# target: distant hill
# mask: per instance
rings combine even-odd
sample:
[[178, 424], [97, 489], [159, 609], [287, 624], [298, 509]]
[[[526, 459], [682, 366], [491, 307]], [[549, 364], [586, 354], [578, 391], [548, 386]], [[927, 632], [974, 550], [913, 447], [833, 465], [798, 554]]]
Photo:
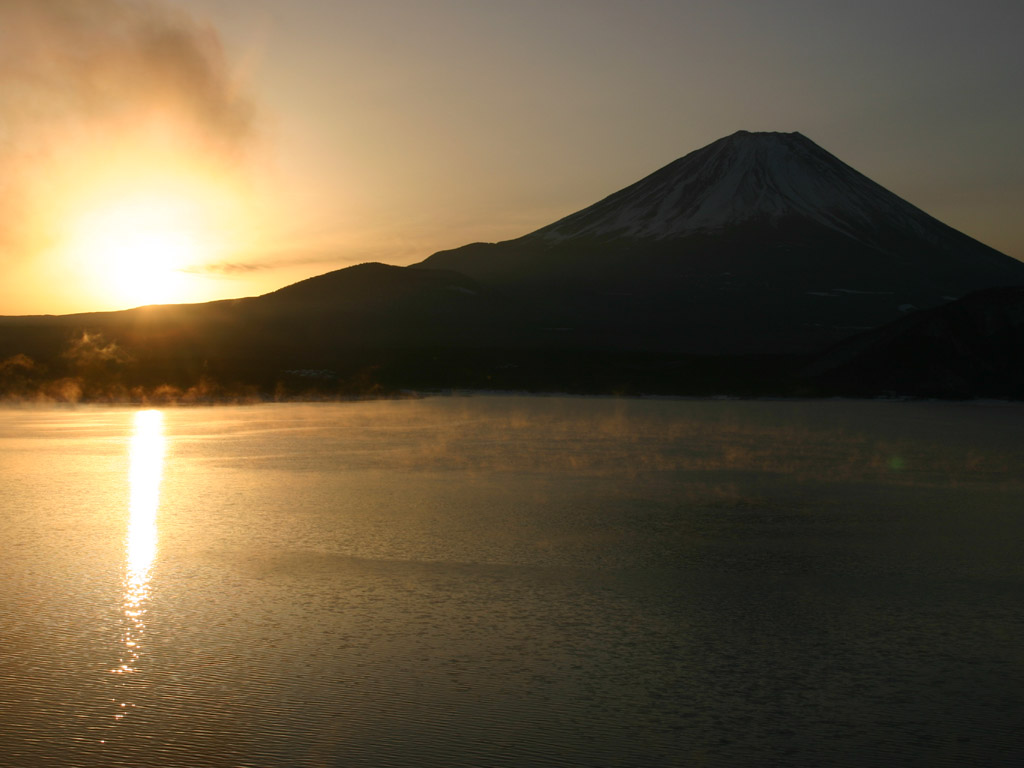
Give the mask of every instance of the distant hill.
[[983, 290], [937, 308], [916, 313], [890, 324], [845, 340], [823, 353], [802, 371], [802, 376], [814, 382], [821, 392], [859, 396], [886, 394], [922, 397], [953, 398], [997, 398], [1024, 399], [1024, 286]]
[[[442, 386], [461, 363], [447, 361], [464, 356], [466, 351], [521, 344], [530, 331], [532, 311], [465, 276], [445, 271], [420, 271], [370, 262], [325, 274], [259, 297], [191, 305], [150, 306], [118, 312], [0, 318], [0, 396], [28, 396], [44, 381], [83, 381], [86, 398], [115, 399], [134, 390], [149, 392], [162, 386], [184, 391], [202, 381], [222, 394], [239, 393], [261, 396], [307, 392], [361, 394], [412, 386]], [[34, 362], [30, 368], [16, 362], [19, 355]]]
[[152, 306], [122, 312], [0, 318], [0, 397], [151, 401], [377, 394], [405, 389], [462, 388], [711, 395], [823, 394], [1023, 397], [1019, 286], [1024, 285], [1024, 265], [944, 225], [847, 166], [800, 134], [736, 133], [692, 153], [589, 207], [515, 240], [442, 251], [409, 268], [367, 263], [315, 277], [259, 297], [192, 305]]

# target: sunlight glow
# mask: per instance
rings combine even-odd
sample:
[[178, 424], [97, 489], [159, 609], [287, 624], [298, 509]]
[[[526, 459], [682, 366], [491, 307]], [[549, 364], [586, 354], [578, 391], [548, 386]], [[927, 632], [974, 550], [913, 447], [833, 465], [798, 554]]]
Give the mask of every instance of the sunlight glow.
[[60, 163], [36, 191], [38, 220], [32, 223], [33, 231], [46, 243], [38, 262], [57, 266], [64, 279], [54, 284], [51, 267], [45, 291], [52, 301], [76, 304], [84, 311], [130, 308], [148, 304], [194, 302], [222, 297], [223, 286], [215, 265], [239, 260], [237, 254], [252, 249], [257, 225], [268, 218], [258, 205], [248, 177], [234, 160], [203, 147], [175, 132], [173, 124], [157, 120], [151, 125], [131, 125], [102, 137], [74, 136], [75, 153], [60, 156]]
[[72, 236], [72, 250], [78, 260], [90, 266], [105, 284], [107, 293], [128, 305], [136, 305], [173, 302], [182, 299], [185, 277], [181, 269], [200, 260], [200, 250], [196, 240], [197, 217], [187, 204], [173, 198], [153, 194], [147, 197], [133, 197], [115, 201], [81, 216]]
[[111, 671], [117, 674], [135, 673], [140, 656], [140, 647], [145, 628], [145, 616], [150, 595], [151, 572], [157, 549], [157, 515], [165, 449], [165, 439], [163, 433], [163, 414], [157, 410], [139, 411], [134, 418], [134, 434], [131, 441], [129, 478], [130, 484], [130, 511], [126, 544], [126, 568], [122, 609], [125, 619], [123, 639], [125, 649], [120, 666]]

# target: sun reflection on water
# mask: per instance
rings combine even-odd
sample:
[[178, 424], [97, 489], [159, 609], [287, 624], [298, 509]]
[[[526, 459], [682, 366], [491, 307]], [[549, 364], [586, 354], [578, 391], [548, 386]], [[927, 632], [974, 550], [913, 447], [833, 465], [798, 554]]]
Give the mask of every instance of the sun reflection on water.
[[126, 565], [123, 589], [122, 608], [124, 619], [122, 662], [113, 672], [117, 674], [129, 674], [137, 671], [145, 625], [145, 617], [150, 594], [151, 572], [157, 550], [157, 514], [165, 448], [162, 412], [150, 410], [138, 412], [134, 418], [134, 431], [130, 446], [129, 484], [130, 488], [130, 511], [126, 541]]

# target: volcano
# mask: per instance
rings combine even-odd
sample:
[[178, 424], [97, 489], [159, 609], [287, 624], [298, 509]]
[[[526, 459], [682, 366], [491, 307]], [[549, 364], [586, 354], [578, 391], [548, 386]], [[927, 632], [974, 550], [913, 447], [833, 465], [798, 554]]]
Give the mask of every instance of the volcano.
[[84, 315], [0, 318], [0, 397], [93, 399], [311, 397], [454, 388], [606, 393], [785, 395], [903, 394], [946, 397], [1024, 397], [1020, 315], [1024, 265], [948, 227], [857, 172], [798, 133], [739, 133], [697, 150], [591, 206], [512, 241], [474, 244], [435, 254], [410, 268], [367, 263], [320, 275], [260, 297]]
[[413, 268], [454, 270], [548, 313], [564, 338], [580, 345], [708, 354], [807, 353], [918, 310], [939, 306], [982, 288], [1024, 284], [1024, 265], [947, 226], [856, 171], [799, 133], [753, 133], [741, 131], [693, 152], [595, 204], [513, 241], [478, 243], [434, 254]]

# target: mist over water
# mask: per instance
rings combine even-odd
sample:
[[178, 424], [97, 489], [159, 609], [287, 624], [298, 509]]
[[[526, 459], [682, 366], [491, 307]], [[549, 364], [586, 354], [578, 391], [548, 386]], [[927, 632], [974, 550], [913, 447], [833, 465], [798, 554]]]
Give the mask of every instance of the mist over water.
[[856, 402], [731, 402], [479, 397], [387, 402], [134, 411], [108, 408], [0, 410], [0, 541], [0, 764], [15, 767], [45, 764], [92, 766], [865, 765], [1013, 765], [1021, 759], [1024, 658], [1019, 645], [1024, 564], [1020, 560], [1024, 409], [1017, 405]]

